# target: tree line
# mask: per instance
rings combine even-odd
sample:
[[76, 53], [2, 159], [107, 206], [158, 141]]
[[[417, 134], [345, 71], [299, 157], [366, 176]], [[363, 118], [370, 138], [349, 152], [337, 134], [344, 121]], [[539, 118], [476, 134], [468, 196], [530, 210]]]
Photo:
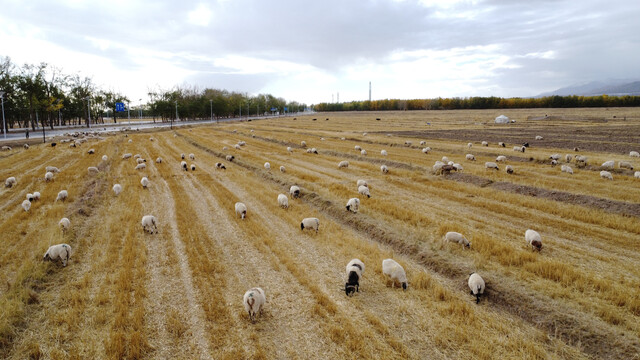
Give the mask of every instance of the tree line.
[[591, 107], [635, 107], [640, 106], [640, 96], [610, 96], [606, 95], [594, 96], [557, 96], [552, 96], [536, 98], [511, 98], [489, 97], [447, 98], [403, 100], [399, 99], [390, 99], [367, 101], [355, 101], [344, 103], [322, 103], [314, 105], [314, 110], [319, 111], [373, 111], [396, 110], [449, 110], [472, 109], [501, 109], [524, 108], [568, 108]]
[[[113, 90], [100, 89], [90, 77], [84, 77], [77, 74], [65, 74], [59, 69], [45, 63], [16, 66], [9, 57], [0, 57], [0, 90], [3, 94], [4, 112], [7, 130], [13, 128], [26, 128], [30, 127], [34, 130], [40, 126], [53, 128], [62, 125], [88, 125], [91, 118], [91, 123], [115, 122], [128, 118], [128, 112], [116, 112], [116, 103], [121, 102], [129, 107], [130, 99], [125, 95]], [[278, 112], [304, 111], [307, 105], [266, 94], [250, 96], [246, 93], [231, 92], [224, 90], [207, 88], [203, 90], [193, 87], [176, 87], [169, 89], [148, 89], [149, 101], [143, 105], [139, 103], [132, 108], [130, 116], [134, 118], [141, 116], [161, 121], [178, 120], [191, 120], [269, 114], [274, 109]]]

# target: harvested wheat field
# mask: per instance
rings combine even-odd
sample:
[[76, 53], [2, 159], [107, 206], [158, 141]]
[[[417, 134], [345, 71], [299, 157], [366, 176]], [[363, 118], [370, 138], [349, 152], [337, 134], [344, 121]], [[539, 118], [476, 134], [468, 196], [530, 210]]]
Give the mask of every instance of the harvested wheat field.
[[[393, 359], [587, 358], [631, 359], [640, 357], [640, 181], [630, 169], [619, 169], [619, 160], [640, 168], [640, 158], [630, 157], [629, 151], [640, 151], [640, 109], [533, 109], [504, 111], [517, 122], [506, 126], [492, 123], [500, 111], [455, 111], [324, 114], [194, 127], [171, 131], [117, 133], [90, 139], [79, 147], [39, 145], [0, 152], [0, 181], [15, 176], [16, 185], [0, 188], [0, 357], [11, 359], [39, 358], [54, 359], [247, 359], [331, 359], [354, 358]], [[267, 303], [253, 324], [243, 306], [244, 292], [256, 286], [265, 290]], [[349, 298], [345, 293], [345, 265], [355, 257], [365, 264], [357, 293]], [[406, 292], [383, 275], [381, 263], [391, 257], [405, 268], [408, 285]], [[73, 249], [68, 265], [42, 261], [49, 245], [68, 243]], [[477, 305], [466, 282], [473, 271], [481, 275], [487, 286]], [[445, 156], [465, 169], [434, 173], [433, 164]], [[536, 230], [542, 237], [542, 251], [534, 251], [524, 238], [526, 229]], [[470, 247], [442, 241], [447, 231], [461, 232], [471, 243]], [[141, 224], [142, 215], [155, 215], [158, 232], [145, 234]], [[613, 181], [600, 177], [602, 162], [614, 159]], [[20, 207], [27, 193], [42, 193], [27, 212]], [[302, 218], [319, 218], [319, 230], [301, 229]], [[353, 196], [360, 199], [359, 213], [348, 212], [344, 206]], [[147, 167], [137, 171], [135, 157], [123, 159], [124, 153], [140, 154]], [[498, 170], [485, 170], [485, 163], [506, 155]], [[248, 212], [244, 220], [233, 210], [235, 202], [245, 203]], [[356, 181], [366, 180], [371, 197], [358, 194]], [[44, 180], [47, 165], [60, 168], [51, 181]], [[280, 193], [287, 195], [289, 208], [280, 207], [277, 200]], [[302, 189], [299, 199], [288, 195], [292, 184]], [[71, 226], [64, 232], [57, 223], [66, 216]], [[531, 145], [524, 153], [512, 150], [526, 141]], [[68, 199], [55, 201], [59, 190], [68, 190]], [[551, 166], [550, 154], [561, 154], [557, 166]], [[587, 164], [576, 164], [575, 155], [587, 156]], [[574, 174], [561, 172], [561, 165], [571, 165]], [[111, 187], [120, 183], [123, 191], [116, 196]], [[141, 186], [141, 177], [148, 176], [148, 188]], [[189, 170], [180, 168], [183, 154]], [[465, 154], [474, 154], [476, 161], [466, 160]]]

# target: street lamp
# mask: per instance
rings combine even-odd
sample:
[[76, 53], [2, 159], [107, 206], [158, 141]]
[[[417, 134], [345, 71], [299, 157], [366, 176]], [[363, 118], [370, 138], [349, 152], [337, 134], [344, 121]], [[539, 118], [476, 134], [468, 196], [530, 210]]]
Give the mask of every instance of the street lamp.
[[130, 121], [130, 104], [131, 103], [127, 102], [127, 106], [128, 118], [128, 122], [129, 126], [131, 124]]
[[90, 96], [88, 96], [84, 99], [86, 99], [88, 103], [88, 127], [91, 128], [91, 124], [90, 111]]
[[210, 103], [211, 115], [211, 121], [213, 121], [213, 117], [212, 104], [212, 99], [210, 99]]
[[140, 101], [138, 112], [139, 110], [139, 118], [140, 120], [142, 115], [141, 100], [143, 99], [139, 99], [139, 103]]
[[[178, 115], [178, 105], [177, 101], [177, 100], [173, 102], [175, 102], [176, 114], [176, 121], [178, 121], [179, 120]], [[171, 119], [171, 128], [172, 130], [173, 119]]]
[[5, 92], [4, 91], [0, 91], [0, 96], [2, 111], [3, 127], [3, 131], [4, 139], [6, 139], [6, 128], [4, 110], [4, 96]]

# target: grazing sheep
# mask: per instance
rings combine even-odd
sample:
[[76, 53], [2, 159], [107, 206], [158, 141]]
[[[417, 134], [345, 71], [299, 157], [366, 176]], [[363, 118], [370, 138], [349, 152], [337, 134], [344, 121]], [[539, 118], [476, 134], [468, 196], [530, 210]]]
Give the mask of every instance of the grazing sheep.
[[128, 159], [132, 157], [132, 154], [130, 153], [125, 153], [122, 157], [122, 159]]
[[369, 133], [365, 132], [364, 131], [363, 136], [367, 136], [368, 134]]
[[2, 151], [10, 151], [13, 149], [9, 146], [2, 146]]
[[95, 153], [95, 149], [91, 148], [93, 149], [89, 149], [88, 151], [88, 154], [94, 154]]
[[57, 244], [49, 247], [43, 258], [43, 261], [54, 261], [61, 260], [65, 268], [70, 258], [71, 252], [71, 247], [67, 244]]
[[162, 159], [163, 158], [159, 157], [156, 159], [156, 163], [162, 163]]
[[307, 144], [306, 141], [301, 141], [301, 147], [306, 148]]
[[368, 185], [366, 181], [366, 180], [359, 179], [358, 181], [357, 179], [357, 187], [363, 186], [368, 187]]
[[382, 151], [381, 149], [381, 154], [382, 156], [386, 156], [388, 155], [387, 151], [383, 149]]
[[119, 184], [114, 184], [113, 188], [112, 189], [116, 196], [120, 194], [122, 190], [122, 186]]
[[312, 149], [310, 148], [309, 147], [306, 151], [306, 153], [312, 153]]
[[367, 151], [363, 149], [362, 151], [361, 149], [361, 155], [366, 156], [367, 155]]
[[154, 215], [144, 215], [141, 222], [143, 229], [143, 231], [147, 232], [151, 234], [158, 233], [157, 226], [157, 221]]
[[526, 147], [528, 147], [526, 148], [530, 147], [529, 143], [527, 142], [525, 143], [521, 146]]
[[402, 266], [392, 259], [385, 259], [382, 263], [382, 268], [383, 274], [389, 277], [392, 281], [392, 288], [395, 287], [395, 283], [397, 282], [401, 283], [403, 290], [407, 291], [408, 283], [405, 270]]
[[364, 263], [360, 260], [356, 258], [351, 260], [347, 265], [346, 268], [347, 281], [345, 284], [345, 292], [347, 296], [352, 296], [355, 292], [359, 292], [359, 281], [364, 271], [365, 267]]
[[473, 145], [470, 141], [467, 145], [468, 148], [471, 148]]
[[278, 205], [283, 208], [287, 209], [289, 207], [288, 200], [287, 196], [284, 194], [279, 194], [277, 200], [278, 198]]
[[61, 229], [63, 232], [69, 229], [70, 225], [70, 221], [68, 218], [64, 217], [59, 221], [59, 225]]
[[566, 154], [565, 157], [565, 161], [568, 163], [570, 163], [573, 157], [572, 155], [568, 154]]
[[538, 136], [535, 137], [535, 140], [543, 140], [543, 137], [538, 135]]
[[620, 161], [619, 163], [619, 167], [622, 168], [633, 170], [634, 168], [632, 164], [630, 162], [626, 161]]
[[56, 200], [55, 199], [56, 203], [58, 200], [64, 201], [68, 198], [68, 194], [67, 190], [61, 190], [58, 194]]
[[287, 151], [289, 152], [293, 152], [293, 149], [291, 147], [287, 147]]
[[367, 186], [359, 186], [358, 188], [358, 192], [359, 194], [367, 196], [367, 198], [370, 198], [370, 194], [369, 189]]
[[466, 154], [466, 160], [471, 161], [476, 161], [476, 159], [474, 155], [472, 154]]
[[28, 212], [31, 206], [31, 201], [27, 200], [24, 200], [21, 205], [25, 212]]
[[132, 139], [130, 139], [129, 138], [128, 143], [132, 143]]
[[629, 156], [634, 157], [640, 157], [640, 153], [636, 151], [631, 151], [629, 154]]
[[270, 164], [269, 162], [265, 162], [264, 165], [264, 167], [266, 170], [270, 170]]
[[146, 162], [146, 159], [141, 158], [137, 158], [136, 161], [137, 164], [141, 164]]
[[246, 216], [247, 212], [247, 208], [245, 204], [241, 202], [236, 202], [235, 205], [235, 211], [236, 215], [240, 214], [241, 218], [244, 220]]
[[34, 192], [33, 195], [33, 200], [36, 201], [40, 200], [41, 195], [40, 192]]
[[580, 155], [576, 155], [575, 159], [577, 164], [582, 166], [586, 166], [588, 162], [588, 158], [586, 156]]
[[300, 195], [300, 188], [297, 186], [294, 185], [290, 187], [290, 194], [291, 198], [298, 198]]
[[476, 304], [480, 303], [479, 302], [480, 295], [484, 293], [485, 287], [485, 283], [481, 276], [475, 272], [470, 274], [470, 276], [468, 280], [468, 287], [469, 285], [471, 295], [472, 295], [476, 296]]
[[245, 309], [248, 313], [252, 322], [255, 322], [259, 313], [261, 313], [263, 307], [266, 302], [265, 292], [260, 288], [256, 287], [249, 290], [245, 293], [243, 298], [243, 302]]
[[449, 160], [447, 156], [443, 156], [441, 161], [446, 164], [447, 162], [448, 164], [450, 160]]
[[194, 159], [195, 161], [195, 155], [192, 153], [189, 154], [189, 159], [193, 161]]
[[512, 166], [510, 165], [506, 165], [505, 169], [508, 174], [513, 174], [514, 172], [514, 170]]
[[463, 171], [463, 166], [461, 164], [455, 163], [452, 165], [455, 170], [456, 171], [460, 172]]
[[412, 141], [405, 141], [404, 145], [408, 147], [410, 147], [412, 145]]
[[360, 151], [362, 150], [361, 146], [357, 145], [355, 145], [354, 148], [356, 151]]
[[149, 138], [150, 141], [154, 141], [155, 139], [152, 137]]
[[226, 158], [226, 160], [230, 162], [234, 160], [235, 157], [232, 155], [228, 155], [224, 158]]
[[507, 158], [505, 157], [507, 156], [501, 155], [497, 157], [495, 161], [498, 162], [506, 162]]
[[95, 167], [91, 166], [93, 167], [88, 167], [87, 169], [89, 174], [96, 173], [100, 172], [99, 171], [97, 167]]
[[601, 166], [601, 167], [606, 168], [613, 169], [615, 165], [615, 161], [611, 160], [604, 162]]
[[226, 170], [226, 168], [224, 164], [219, 162], [215, 164], [216, 168], [218, 169], [222, 169]]
[[286, 172], [286, 168], [284, 166], [280, 166], [279, 170], [283, 173]]
[[612, 174], [609, 172], [604, 170], [600, 172], [600, 177], [605, 179], [612, 180], [613, 180]]
[[301, 230], [303, 230], [306, 228], [315, 230], [317, 234], [319, 227], [319, 219], [317, 218], [304, 218], [301, 222]]
[[513, 149], [513, 151], [521, 152], [525, 152], [525, 146], [514, 146]]
[[498, 142], [498, 146], [503, 147], [503, 148], [506, 147], [505, 143], [503, 142]]
[[430, 147], [426, 147], [421, 150], [423, 153], [428, 154], [431, 150], [431, 148]]
[[349, 164], [349, 162], [347, 161], [342, 161], [338, 164], [338, 168], [348, 168]]
[[573, 174], [573, 170], [570, 166], [566, 165], [562, 165], [561, 168], [561, 172], [565, 172], [571, 174]]
[[6, 188], [10, 188], [15, 185], [17, 184], [16, 178], [14, 177], [8, 177], [5, 182], [5, 186]]
[[636, 171], [634, 174], [635, 179], [636, 178], [640, 178], [640, 171]]
[[488, 147], [488, 142], [486, 141], [482, 141], [481, 145], [487, 147]]
[[556, 166], [558, 163], [558, 161], [554, 159], [553, 161], [552, 159], [550, 164], [553, 166]]
[[561, 157], [561, 155], [556, 153], [557, 154], [551, 154], [553, 155], [549, 156], [549, 159], [558, 161]]
[[485, 162], [485, 168], [488, 169], [492, 169], [499, 170], [499, 169], [498, 165], [494, 162]]
[[190, 167], [193, 172], [194, 170], [195, 172], [196, 168], [195, 164], [191, 164]]
[[311, 151], [309, 152], [316, 154], [318, 154], [318, 152], [316, 148], [312, 148], [310, 149]]
[[34, 195], [30, 193], [26, 194], [26, 200], [31, 201], [29, 202], [33, 202], [35, 199], [34, 200]]
[[146, 169], [146, 164], [144, 163], [140, 163], [142, 164], [138, 164], [135, 168], [135, 170], [142, 170]]
[[56, 167], [52, 166], [47, 166], [46, 169], [47, 172], [57, 173], [61, 171]]
[[531, 245], [533, 250], [534, 249], [540, 251], [542, 247], [542, 242], [540, 234], [537, 231], [529, 229], [525, 231], [525, 240], [527, 244]]
[[145, 176], [144, 178], [143, 176], [140, 182], [143, 188], [148, 188], [149, 182], [148, 178]]
[[181, 159], [184, 160], [185, 160], [185, 156], [186, 157], [184, 153], [181, 154]]
[[426, 141], [422, 140], [424, 141], [420, 141], [419, 145], [421, 146], [425, 146], [426, 145]]
[[359, 211], [360, 201], [358, 198], [350, 198], [347, 203], [346, 206], [346, 210], [351, 212], [356, 213]]
[[441, 173], [441, 170], [444, 165], [445, 167], [445, 163], [441, 161], [435, 161], [435, 165], [434, 163], [433, 168], [434, 173], [438, 174]]
[[102, 161], [105, 162], [109, 159], [108, 158], [107, 155], [103, 155], [102, 157]]
[[387, 166], [385, 165], [381, 165], [380, 169], [382, 173], [387, 174], [389, 171]]
[[187, 171], [188, 171], [188, 169], [186, 161], [181, 161], [181, 166], [182, 170]]
[[470, 248], [471, 243], [461, 234], [457, 232], [446, 232], [444, 240], [447, 242], [455, 242], [460, 244], [464, 247]]

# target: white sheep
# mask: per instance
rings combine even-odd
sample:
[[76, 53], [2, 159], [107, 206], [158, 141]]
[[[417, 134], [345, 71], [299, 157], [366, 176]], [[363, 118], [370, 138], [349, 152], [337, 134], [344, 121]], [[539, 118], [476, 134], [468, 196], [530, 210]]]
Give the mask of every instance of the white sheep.
[[88, 151], [88, 154], [94, 154], [95, 153], [95, 149], [91, 148], [93, 149], [89, 149]]
[[562, 165], [561, 168], [561, 172], [565, 172], [571, 174], [573, 174], [573, 170], [570, 166], [566, 165]]
[[33, 194], [29, 193], [27, 194], [26, 195], [26, 200], [27, 200], [31, 202], [35, 201], [34, 200], [34, 198]]
[[119, 184], [114, 184], [113, 188], [112, 189], [116, 196], [120, 194], [122, 190], [122, 186]]
[[431, 150], [431, 148], [430, 147], [426, 147], [421, 150], [423, 153], [428, 154]]
[[355, 145], [354, 148], [356, 151], [360, 151], [362, 150], [361, 146], [357, 145]]
[[582, 165], [587, 165], [588, 161], [588, 158], [586, 156], [582, 155], [577, 155], [575, 158], [577, 164]]
[[195, 155], [192, 153], [189, 154], [189, 159], [193, 161], [194, 159], [195, 161]]
[[468, 148], [471, 148], [473, 145], [470, 141], [467, 145]]
[[103, 155], [102, 157], [102, 161], [105, 162], [109, 159], [108, 158], [107, 155]]
[[245, 219], [247, 212], [247, 208], [245, 204], [241, 202], [236, 202], [235, 205], [235, 211], [236, 215], [240, 215], [243, 220]]
[[566, 154], [565, 157], [565, 161], [568, 163], [570, 163], [573, 158], [574, 157], [570, 154]]
[[463, 166], [461, 164], [457, 163], [453, 163], [452, 165], [455, 169], [455, 170], [459, 172], [463, 171]]
[[144, 163], [140, 163], [142, 164], [138, 164], [135, 168], [135, 170], [142, 170], [146, 169], [146, 164]]
[[538, 135], [538, 136], [535, 137], [535, 140], [543, 140], [543, 136]]
[[449, 160], [447, 156], [443, 156], [441, 161], [444, 163], [449, 163], [450, 160]]
[[289, 152], [293, 152], [293, 149], [291, 147], [287, 147], [287, 151]]
[[488, 169], [492, 169], [499, 170], [499, 169], [498, 165], [494, 162], [485, 162], [485, 168]]
[[306, 141], [301, 141], [301, 147], [305, 148], [307, 145]]
[[150, 141], [154, 141], [155, 139], [152, 137], [149, 138]]
[[487, 147], [488, 147], [488, 142], [486, 141], [482, 141], [481, 145]]
[[425, 146], [426, 145], [426, 141], [422, 140], [423, 141], [420, 141], [419, 145], [421, 146]]
[[347, 281], [345, 284], [345, 292], [347, 296], [352, 296], [355, 292], [359, 292], [359, 281], [361, 278], [364, 271], [365, 267], [364, 263], [360, 260], [356, 258], [351, 260], [347, 265], [346, 268]]
[[143, 188], [148, 188], [150, 182], [149, 181], [147, 177], [145, 176], [144, 178], [143, 176], [140, 182]]
[[226, 147], [225, 145], [222, 149], [223, 151], [227, 151], [228, 149], [227, 145]]
[[132, 139], [130, 139], [129, 138], [128, 143], [132, 143]]
[[531, 245], [533, 250], [534, 249], [540, 251], [542, 247], [542, 242], [540, 234], [537, 231], [529, 229], [525, 231], [525, 240], [527, 244]]
[[468, 285], [470, 289], [471, 295], [477, 296], [476, 297], [476, 304], [480, 303], [479, 302], [480, 295], [484, 293], [485, 287], [485, 283], [481, 276], [475, 272], [470, 274], [470, 276], [468, 280]]
[[404, 145], [408, 147], [410, 147], [412, 145], [412, 141], [405, 141]]
[[510, 165], [506, 165], [505, 170], [508, 174], [513, 174], [514, 172], [514, 168]]
[[613, 169], [615, 165], [615, 161], [611, 160], [607, 161], [605, 161], [601, 166], [601, 167], [606, 168]]
[[140, 154], [136, 154], [132, 157], [136, 160], [138, 159], [142, 157], [141, 156]]
[[61, 260], [64, 267], [66, 267], [71, 255], [71, 247], [67, 244], [57, 244], [49, 247], [44, 256], [42, 261], [54, 261]]
[[289, 191], [291, 198], [297, 198], [300, 196], [300, 192], [301, 192], [299, 187], [294, 185], [292, 185]]
[[5, 186], [6, 188], [10, 188], [15, 185], [17, 184], [16, 178], [14, 177], [8, 177], [5, 182]]
[[233, 161], [235, 157], [232, 155], [227, 155], [225, 158], [226, 160], [230, 162]]
[[602, 170], [604, 171], [600, 171], [600, 177], [605, 179], [612, 180], [613, 180], [612, 174], [610, 172], [606, 171]]
[[181, 155], [181, 159], [184, 160], [185, 160], [186, 155], [183, 153]]
[[384, 259], [382, 263], [382, 270], [383, 274], [389, 277], [392, 281], [392, 288], [395, 287], [395, 283], [397, 282], [401, 283], [403, 290], [406, 290], [408, 286], [408, 283], [405, 270], [402, 266], [392, 259]]
[[21, 205], [25, 212], [28, 212], [31, 206], [31, 201], [27, 200], [24, 200]]
[[147, 232], [151, 234], [158, 233], [157, 226], [157, 221], [154, 215], [144, 215], [141, 222], [143, 229], [143, 231]]
[[349, 162], [347, 161], [342, 161], [338, 164], [338, 168], [348, 168], [349, 164]]
[[279, 194], [277, 198], [279, 206], [286, 209], [289, 207], [288, 200], [287, 196], [284, 194]]
[[96, 167], [91, 166], [93, 167], [88, 167], [87, 169], [89, 174], [98, 173], [99, 171], [100, 170]]
[[188, 171], [188, 169], [186, 161], [181, 161], [181, 167], [183, 171]]
[[279, 171], [283, 173], [287, 171], [286, 170], [285, 166], [280, 166], [279, 170], [281, 170]]
[[513, 151], [521, 152], [525, 152], [525, 147], [523, 146], [514, 146], [513, 149]]
[[59, 221], [59, 225], [61, 229], [63, 232], [69, 229], [70, 225], [70, 221], [68, 218], [64, 217]]
[[265, 292], [260, 288], [256, 287], [249, 290], [245, 293], [243, 298], [243, 302], [245, 309], [248, 313], [252, 322], [255, 322], [258, 314], [262, 313], [262, 308], [266, 302]]
[[162, 163], [162, 159], [163, 158], [159, 157], [156, 159], [156, 163]]
[[264, 164], [264, 168], [267, 170], [270, 170], [270, 166], [271, 167], [269, 162], [265, 162]]
[[358, 198], [350, 198], [347, 203], [346, 206], [346, 210], [351, 212], [356, 213], [359, 211], [360, 201]]
[[368, 187], [368, 185], [366, 181], [366, 180], [359, 179], [358, 181], [357, 179], [357, 187], [358, 189], [361, 185], [362, 186]]
[[361, 135], [366, 136], [369, 134], [366, 132], [365, 132]]
[[551, 154], [553, 155], [549, 156], [549, 159], [558, 161], [561, 157], [561, 155], [556, 153], [557, 154]]
[[136, 161], [137, 164], [145, 163], [146, 161], [146, 159], [141, 158], [137, 158]]
[[502, 155], [499, 156], [498, 155], [495, 161], [498, 162], [506, 162], [507, 159], [506, 156]]
[[310, 153], [318, 154], [318, 152], [316, 148], [311, 148], [310, 151], [311, 149]]
[[123, 153], [122, 159], [128, 159], [132, 157], [132, 154], [130, 153], [125, 153], [124, 155]]
[[33, 200], [36, 201], [40, 200], [41, 195], [40, 192], [34, 192], [33, 195]]
[[359, 194], [367, 196], [367, 198], [370, 198], [370, 192], [368, 187], [366, 186], [359, 186], [358, 188], [358, 192]]
[[455, 242], [460, 244], [464, 247], [470, 248], [471, 244], [463, 235], [457, 232], [447, 232], [445, 235], [444, 241], [449, 242]]
[[191, 164], [190, 167], [191, 170], [194, 171], [196, 170], [196, 168], [195, 164]]
[[640, 178], [640, 171], [636, 171], [634, 174], [635, 179], [636, 178]]
[[387, 166], [385, 165], [381, 165], [380, 169], [382, 173], [387, 174], [389, 171]]
[[58, 194], [56, 200], [55, 199], [56, 203], [58, 200], [64, 201], [68, 198], [68, 194], [67, 190], [61, 190]]
[[319, 219], [317, 218], [304, 218], [301, 222], [301, 226], [300, 224], [301, 230], [305, 231], [303, 230], [306, 228], [315, 230], [317, 234], [319, 227]]
[[226, 168], [224, 164], [219, 162], [215, 164], [216, 168], [218, 169], [222, 169], [226, 170]]
[[471, 161], [476, 161], [476, 159], [474, 155], [472, 154], [466, 154], [466, 160]]
[[387, 151], [383, 149], [382, 151], [381, 149], [381, 154], [382, 156], [386, 156], [388, 155]]
[[437, 160], [439, 161], [435, 161], [435, 164], [433, 166], [433, 172], [437, 174], [438, 173], [439, 173], [442, 168], [445, 164], [444, 162]]
[[640, 153], [636, 151], [631, 151], [629, 154], [629, 156], [634, 157], [640, 157]]
[[56, 167], [54, 166], [47, 166], [46, 169], [47, 172], [57, 173], [61, 171]]
[[626, 161], [621, 161], [619, 162], [619, 166], [622, 170], [622, 168], [627, 169], [633, 170], [634, 168], [632, 164], [630, 162]]
[[498, 146], [505, 148], [504, 147], [506, 146], [504, 142], [498, 142]]
[[367, 151], [363, 149], [361, 151], [361, 155], [366, 156], [367, 155]]

